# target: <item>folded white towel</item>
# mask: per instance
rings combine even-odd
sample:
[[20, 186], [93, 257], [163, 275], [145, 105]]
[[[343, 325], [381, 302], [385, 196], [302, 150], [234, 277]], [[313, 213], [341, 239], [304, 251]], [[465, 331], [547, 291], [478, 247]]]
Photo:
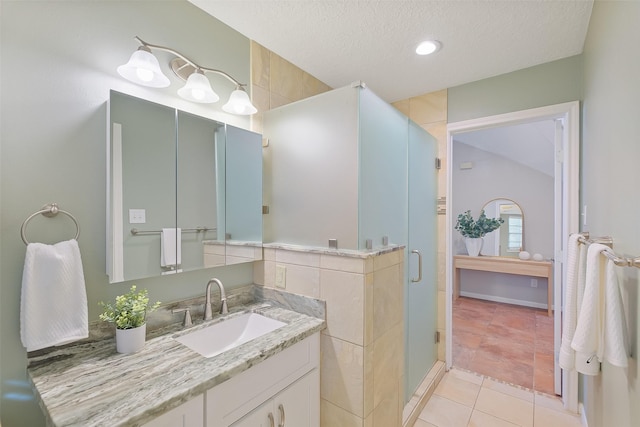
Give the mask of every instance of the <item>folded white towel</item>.
[[181, 228], [163, 228], [161, 235], [161, 266], [166, 267], [179, 266], [181, 263]]
[[607, 246], [595, 243], [589, 245], [587, 255], [585, 286], [583, 300], [578, 315], [577, 323], [571, 347], [576, 351], [575, 367], [578, 372], [588, 375], [597, 375], [600, 371], [600, 364], [597, 358], [597, 353], [601, 343], [604, 313], [604, 265], [605, 257], [600, 253], [610, 250]]
[[76, 239], [50, 245], [29, 242], [26, 253], [22, 281], [20, 321], [21, 321], [21, 339], [28, 352], [52, 346], [63, 344], [88, 337], [88, 320], [87, 299], [80, 252]]
[[628, 334], [625, 313], [614, 263], [601, 254], [611, 249], [601, 244], [591, 244], [587, 256], [586, 282], [582, 304], [580, 310], [572, 344], [572, 348], [577, 352], [575, 362], [576, 370], [587, 375], [597, 375], [600, 371], [600, 363], [607, 361], [615, 366], [628, 367]]
[[584, 246], [579, 243], [580, 234], [572, 234], [569, 238], [567, 252], [567, 272], [564, 301], [563, 326], [561, 347], [559, 355], [559, 366], [564, 369], [572, 370], [575, 366], [575, 352], [571, 347], [571, 342], [573, 338], [577, 322], [578, 302], [577, 300], [579, 287], [584, 287], [584, 282], [579, 283], [579, 278], [580, 256]]
[[607, 260], [606, 271], [605, 291], [604, 324], [603, 332], [604, 332], [603, 342], [598, 352], [598, 357], [600, 361], [606, 360], [613, 365], [624, 368], [628, 367], [629, 349], [629, 341], [627, 327], [627, 323], [615, 265], [612, 260]]

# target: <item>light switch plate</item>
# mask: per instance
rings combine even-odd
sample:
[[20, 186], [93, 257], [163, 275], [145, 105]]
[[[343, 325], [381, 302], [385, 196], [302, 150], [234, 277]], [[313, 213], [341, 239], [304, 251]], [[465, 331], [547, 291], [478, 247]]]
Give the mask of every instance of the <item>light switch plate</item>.
[[275, 278], [275, 287], [283, 289], [287, 288], [286, 287], [286, 267], [283, 265], [276, 265]]
[[146, 210], [144, 209], [129, 209], [129, 223], [132, 224], [141, 224], [146, 223]]

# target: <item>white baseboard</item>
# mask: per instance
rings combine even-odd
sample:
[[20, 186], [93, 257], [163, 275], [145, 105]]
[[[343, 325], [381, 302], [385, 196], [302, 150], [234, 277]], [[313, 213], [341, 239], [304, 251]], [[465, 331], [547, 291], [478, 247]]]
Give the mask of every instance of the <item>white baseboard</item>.
[[579, 403], [579, 411], [581, 419], [581, 422], [584, 427], [588, 427], [588, 424], [584, 407], [582, 403]]
[[496, 302], [518, 305], [530, 307], [534, 308], [547, 309], [547, 304], [515, 299], [501, 297], [492, 295], [480, 294], [471, 292], [461, 291], [459, 295], [463, 296], [478, 299], [486, 300]]

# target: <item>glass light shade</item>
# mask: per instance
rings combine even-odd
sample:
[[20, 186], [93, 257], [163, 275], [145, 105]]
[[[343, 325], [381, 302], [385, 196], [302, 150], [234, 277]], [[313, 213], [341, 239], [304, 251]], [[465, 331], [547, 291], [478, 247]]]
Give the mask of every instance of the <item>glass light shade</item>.
[[242, 115], [249, 115], [257, 113], [257, 108], [252, 105], [247, 93], [241, 88], [238, 88], [231, 93], [228, 103], [223, 105], [222, 109], [226, 112], [233, 114]]
[[209, 81], [201, 71], [196, 71], [189, 76], [184, 87], [178, 90], [178, 95], [187, 100], [200, 103], [213, 103], [219, 100], [219, 97], [212, 89]]
[[162, 88], [169, 86], [170, 82], [168, 78], [161, 71], [157, 58], [150, 52], [141, 47], [133, 53], [127, 63], [118, 67], [117, 70], [120, 75], [128, 80], [138, 84], [150, 87]]

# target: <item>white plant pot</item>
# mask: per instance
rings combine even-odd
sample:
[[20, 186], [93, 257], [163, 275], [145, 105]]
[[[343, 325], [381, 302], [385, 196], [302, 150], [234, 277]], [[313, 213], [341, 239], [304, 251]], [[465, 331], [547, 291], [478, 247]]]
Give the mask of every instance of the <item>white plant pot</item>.
[[146, 323], [139, 327], [130, 329], [116, 329], [116, 349], [118, 353], [129, 354], [138, 352], [144, 347], [146, 339]]
[[469, 256], [478, 256], [482, 247], [483, 243], [483, 238], [475, 238], [465, 237], [465, 243], [467, 250]]

